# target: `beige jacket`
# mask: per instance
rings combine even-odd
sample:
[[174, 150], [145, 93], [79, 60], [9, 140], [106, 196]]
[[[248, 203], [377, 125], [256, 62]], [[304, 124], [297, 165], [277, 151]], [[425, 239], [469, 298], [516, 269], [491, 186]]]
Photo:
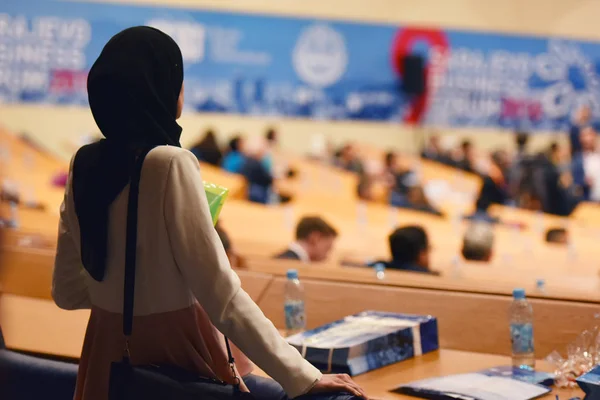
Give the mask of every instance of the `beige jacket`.
[[[212, 223], [197, 159], [188, 151], [177, 147], [163, 146], [154, 149], [147, 156], [142, 169], [138, 210], [138, 244], [136, 269], [135, 316], [145, 316], [184, 309], [193, 305], [197, 300], [207, 313], [214, 326], [233, 341], [251, 360], [283, 386], [289, 396], [294, 397], [306, 393], [321, 377], [321, 373], [309, 363], [281, 337], [278, 331], [241, 287], [239, 278], [231, 268], [224, 250]], [[79, 228], [69, 179], [61, 214], [57, 252], [53, 280], [52, 294], [57, 306], [68, 310], [95, 307], [114, 313], [122, 313], [126, 216], [129, 187], [125, 188], [113, 203], [110, 210], [107, 270], [103, 282], [97, 282], [88, 275], [81, 263]]]

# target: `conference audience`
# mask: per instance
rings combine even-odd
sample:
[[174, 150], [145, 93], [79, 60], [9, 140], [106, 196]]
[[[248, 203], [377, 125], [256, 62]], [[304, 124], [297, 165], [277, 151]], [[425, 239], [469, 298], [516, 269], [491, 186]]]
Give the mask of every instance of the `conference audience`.
[[223, 155], [217, 141], [216, 136], [213, 130], [208, 130], [205, 134], [203, 138], [193, 145], [190, 150], [196, 157], [200, 161], [202, 161], [215, 166], [221, 166]]
[[392, 261], [377, 261], [368, 265], [373, 266], [382, 262], [387, 268], [405, 271], [439, 275], [439, 271], [434, 271], [430, 269], [430, 260], [429, 256], [430, 252], [429, 240], [426, 232], [422, 227], [410, 225], [398, 228], [388, 237]]
[[476, 222], [471, 224], [470, 224], [464, 236], [462, 248], [461, 252], [465, 260], [474, 261], [489, 262], [492, 258], [494, 242], [494, 232], [491, 224], [483, 222]]
[[546, 231], [545, 240], [548, 244], [549, 243], [564, 245], [568, 244], [568, 231], [563, 228], [551, 228]]
[[278, 259], [283, 259], [298, 260], [307, 263], [326, 261], [332, 249], [339, 232], [321, 217], [313, 216], [308, 216], [302, 218], [297, 225], [295, 237], [295, 241], [289, 245], [289, 248], [274, 257]]
[[245, 141], [243, 137], [238, 135], [232, 138], [229, 142], [227, 151], [223, 159], [223, 169], [229, 172], [238, 174], [241, 173], [246, 158], [243, 151], [244, 147]]
[[[326, 399], [348, 399], [354, 396], [338, 394], [343, 392], [367, 398], [366, 394], [347, 376], [322, 374], [289, 345], [243, 289], [231, 267], [213, 224], [196, 158], [180, 146], [181, 127], [177, 123], [183, 108], [183, 61], [180, 49], [168, 35], [150, 27], [133, 27], [120, 32], [108, 42], [89, 71], [87, 89], [92, 114], [106, 140], [83, 147], [75, 156], [61, 211], [59, 233], [52, 285], [52, 296], [59, 307], [69, 310], [91, 309], [80, 361], [75, 400], [108, 399], [111, 364], [123, 358], [123, 284], [127, 246], [136, 255], [133, 330], [128, 339], [128, 355], [132, 365], [158, 365], [163, 363], [188, 370], [191, 374], [239, 385], [241, 391], [250, 391], [257, 398], [282, 398], [285, 392], [291, 399], [306, 394], [329, 392]], [[132, 163], [141, 167], [139, 186], [130, 186]], [[245, 354], [274, 380], [251, 375], [252, 364]], [[234, 368], [230, 365], [223, 334], [233, 342]], [[137, 230], [125, 229], [132, 221], [137, 222]], [[128, 192], [135, 201], [130, 205]], [[141, 218], [131, 220], [131, 214]]]

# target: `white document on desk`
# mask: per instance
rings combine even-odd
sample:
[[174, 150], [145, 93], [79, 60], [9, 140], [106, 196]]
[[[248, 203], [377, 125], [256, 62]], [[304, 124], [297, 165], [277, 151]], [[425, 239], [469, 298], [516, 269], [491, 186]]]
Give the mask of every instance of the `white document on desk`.
[[508, 378], [496, 377], [491, 377], [476, 373], [470, 373], [437, 378], [428, 379], [411, 383], [400, 387], [399, 390], [403, 388], [413, 389], [415, 395], [421, 397], [420, 394], [427, 398], [427, 393], [440, 395], [442, 394], [449, 398], [454, 398], [463, 400], [528, 400], [536, 398], [548, 393], [550, 389], [540, 385], [531, 384]]

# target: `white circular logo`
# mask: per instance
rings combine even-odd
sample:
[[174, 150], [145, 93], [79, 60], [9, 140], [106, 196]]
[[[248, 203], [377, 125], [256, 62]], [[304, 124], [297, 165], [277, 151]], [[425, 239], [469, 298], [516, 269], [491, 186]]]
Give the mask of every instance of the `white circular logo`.
[[312, 25], [301, 33], [293, 52], [293, 64], [297, 74], [302, 80], [311, 85], [319, 87], [327, 87], [337, 82], [345, 72], [348, 58], [344, 39], [341, 34], [326, 25]]
[[156, 28], [172, 37], [175, 42], [179, 45], [182, 55], [183, 61], [187, 63], [197, 63], [202, 62], [204, 58], [206, 35], [206, 28], [202, 25], [194, 22], [159, 19], [154, 19], [146, 23], [146, 25]]

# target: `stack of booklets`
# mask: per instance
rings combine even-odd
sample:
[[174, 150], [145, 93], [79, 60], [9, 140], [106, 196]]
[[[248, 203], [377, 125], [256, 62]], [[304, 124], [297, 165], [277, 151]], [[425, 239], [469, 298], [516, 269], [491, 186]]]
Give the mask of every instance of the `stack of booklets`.
[[437, 400], [528, 400], [537, 398], [551, 392], [549, 385], [553, 384], [553, 375], [540, 372], [530, 371], [509, 367], [498, 367], [475, 373], [460, 374], [437, 378], [426, 379], [401, 386], [394, 391], [399, 393], [406, 394], [421, 398]]
[[438, 337], [437, 320], [431, 316], [425, 316], [367, 311], [325, 325], [313, 330], [301, 333], [288, 338], [288, 342], [299, 350], [306, 359], [322, 371], [336, 373], [347, 373], [353, 376], [438, 349]]

